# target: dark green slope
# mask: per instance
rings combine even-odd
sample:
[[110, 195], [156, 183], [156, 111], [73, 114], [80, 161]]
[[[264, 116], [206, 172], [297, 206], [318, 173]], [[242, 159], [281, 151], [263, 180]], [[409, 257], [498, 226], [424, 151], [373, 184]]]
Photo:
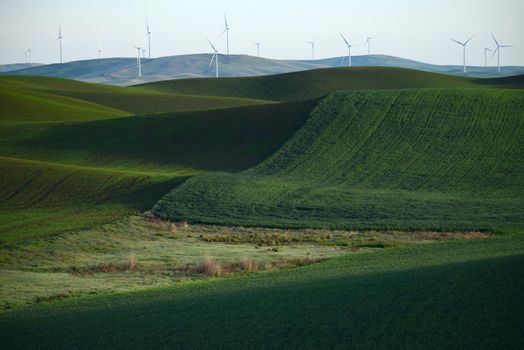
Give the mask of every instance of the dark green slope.
[[[31, 137], [20, 139], [11, 139], [3, 148], [3, 154], [13, 157], [35, 159], [72, 164], [92, 165], [125, 169], [141, 169], [145, 171], [184, 171], [187, 175], [206, 170], [240, 171], [254, 166], [272, 154], [303, 124], [316, 101], [304, 101], [279, 104], [273, 104], [206, 111], [183, 112], [104, 120], [54, 126]], [[23, 126], [17, 126], [16, 130], [23, 130]]]
[[179, 349], [325, 349], [349, 348], [362, 349], [429, 349], [433, 348], [484, 349], [519, 349], [523, 347], [522, 316], [524, 309], [524, 299], [518, 296], [524, 292], [524, 249], [522, 236], [503, 236], [480, 240], [415, 245], [362, 254], [351, 254], [306, 267], [244, 275], [235, 278], [219, 279], [192, 284], [179, 284], [157, 291], [67, 301], [0, 315], [0, 327], [7, 336], [0, 337], [0, 346], [4, 349], [172, 348]]
[[154, 212], [162, 218], [178, 219], [225, 224], [309, 227], [314, 226], [356, 228], [445, 229], [490, 229], [524, 227], [524, 187], [524, 93], [518, 90], [431, 89], [394, 91], [341, 93], [333, 94], [322, 101], [302, 128], [277, 153], [257, 167], [237, 175], [214, 173], [193, 178], [166, 196], [155, 207]]
[[436, 88], [469, 87], [475, 86], [473, 79], [399, 68], [363, 67], [354, 67], [352, 68], [340, 68], [322, 69], [268, 76], [240, 78], [202, 79], [195, 79], [173, 80], [147, 84], [136, 86], [150, 89], [154, 91], [183, 93], [200, 95], [237, 97], [284, 101], [318, 98], [335, 91], [348, 90], [374, 90], [416, 88]]

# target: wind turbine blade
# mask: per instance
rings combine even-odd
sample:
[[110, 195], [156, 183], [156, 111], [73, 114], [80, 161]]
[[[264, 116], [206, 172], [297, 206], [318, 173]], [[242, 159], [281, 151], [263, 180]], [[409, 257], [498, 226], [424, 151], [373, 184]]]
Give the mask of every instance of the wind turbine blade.
[[349, 45], [349, 44], [345, 37], [344, 37], [342, 33], [340, 33], [340, 34], [342, 38], [346, 44], [348, 47]]
[[228, 28], [229, 30], [228, 25], [226, 15], [224, 13], [224, 19], [226, 31]]
[[209, 65], [209, 69], [210, 69], [213, 63], [214, 59], [215, 59], [217, 54], [215, 53], [217, 52], [215, 52], [212, 57]]
[[464, 46], [467, 45], [468, 42], [473, 39], [474, 35], [472, 36], [463, 44]]
[[493, 33], [490, 33], [497, 46], [500, 46], [498, 42], [494, 36]]
[[490, 60], [493, 59], [493, 58], [499, 49], [499, 46], [497, 46], [497, 47], [493, 52], [490, 58]]
[[503, 48], [510, 47], [516, 47], [513, 45], [500, 45], [499, 47]]
[[147, 17], [146, 19], [146, 23], [147, 33], [150, 34], [150, 28], [149, 27]]
[[207, 39], [208, 42], [212, 48], [216, 55], [217, 50], [216, 49], [209, 39]]
[[464, 46], [465, 44], [456, 40], [450, 38], [450, 40], [460, 45]]

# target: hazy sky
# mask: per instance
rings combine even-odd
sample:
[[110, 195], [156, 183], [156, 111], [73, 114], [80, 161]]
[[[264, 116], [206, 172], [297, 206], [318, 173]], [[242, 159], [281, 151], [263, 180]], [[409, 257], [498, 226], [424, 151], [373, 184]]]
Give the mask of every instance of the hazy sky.
[[219, 36], [224, 27], [223, 14], [227, 14], [230, 27], [230, 45], [232, 53], [256, 55], [255, 42], [261, 41], [261, 56], [288, 59], [304, 59], [312, 57], [307, 41], [316, 41], [316, 58], [345, 55], [347, 51], [339, 35], [340, 31], [353, 42], [361, 45], [354, 47], [354, 55], [364, 54], [366, 50], [362, 44], [367, 36], [373, 36], [372, 52], [398, 56], [438, 64], [460, 64], [462, 59], [461, 47], [448, 39], [463, 41], [475, 34], [468, 48], [468, 64], [483, 65], [483, 48], [495, 46], [489, 34], [491, 30], [501, 43], [517, 45], [502, 52], [502, 65], [524, 65], [524, 0], [335, 0], [147, 0], [0, 0], [0, 63], [24, 62], [22, 51], [31, 46], [34, 62], [49, 63], [58, 61], [57, 26], [61, 23], [65, 42], [63, 60], [96, 58], [99, 43], [105, 57], [133, 56], [137, 53], [130, 43], [146, 43], [145, 20], [147, 16], [153, 35], [151, 52], [154, 57], [170, 55], [210, 52], [206, 37], [213, 41], [221, 52], [225, 52], [225, 36]]

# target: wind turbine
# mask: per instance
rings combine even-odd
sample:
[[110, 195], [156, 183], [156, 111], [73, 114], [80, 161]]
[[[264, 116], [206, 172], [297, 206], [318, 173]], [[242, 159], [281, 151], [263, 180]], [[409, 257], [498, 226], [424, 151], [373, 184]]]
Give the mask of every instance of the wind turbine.
[[30, 48], [26, 51], [28, 54], [28, 59], [30, 65], [32, 62], [31, 56], [32, 52], [31, 48]]
[[144, 49], [141, 49], [142, 53], [142, 57], [146, 58], [145, 57], [145, 53], [149, 50]]
[[371, 40], [374, 38], [370, 37], [367, 37], [365, 43], [363, 44], [368, 46], [368, 55], [370, 55], [370, 50]]
[[311, 41], [306, 42], [309, 43], [311, 45], [312, 51], [312, 59], [315, 60], [315, 42]]
[[146, 19], [146, 30], [147, 28], [146, 34], [148, 37], [148, 58], [151, 59], [151, 40], [151, 35], [152, 33], [149, 27], [147, 17]]
[[20, 52], [25, 56], [25, 62], [27, 65], [28, 61], [28, 55], [27, 51], [22, 51], [24, 52]]
[[484, 53], [485, 63], [485, 67], [487, 67], [487, 54], [488, 52], [492, 52], [492, 50], [488, 48], [484, 48]]
[[138, 72], [138, 76], [140, 77], [142, 76], [141, 67], [141, 46], [139, 45], [133, 45], [137, 50], [137, 60]]
[[219, 76], [219, 71], [218, 54], [219, 52], [209, 40], [208, 38], [208, 42], [212, 48], [214, 52], [209, 65], [209, 68], [211, 68], [213, 61], [214, 59], [215, 61], [215, 69], [217, 79]]
[[467, 72], [466, 65], [466, 47], [469, 42], [474, 36], [471, 36], [468, 40], [463, 43], [453, 39], [449, 39], [452, 41], [462, 46], [463, 48], [463, 73], [465, 73]]
[[60, 51], [60, 65], [62, 62], [62, 46], [63, 38], [61, 30], [61, 25], [59, 25], [59, 33], [57, 39], [58, 41], [59, 39]]
[[98, 46], [98, 58], [101, 59], [101, 53], [102, 51], [100, 43]]
[[513, 45], [500, 45], [492, 33], [490, 33], [492, 37], [496, 44], [496, 49], [494, 50], [491, 59], [497, 52], [497, 58], [498, 62], [497, 67], [498, 65], [498, 72], [502, 71], [501, 70], [500, 65], [500, 49], [502, 48], [513, 47]]
[[229, 55], [229, 31], [230, 27], [228, 25], [227, 19], [225, 13], [224, 16], [225, 27], [224, 32], [223, 30], [222, 35], [225, 31], [226, 34], [227, 46], [227, 55]]
[[255, 44], [257, 48], [257, 54], [259, 58], [260, 56], [260, 42], [259, 42], [255, 43]]
[[351, 46], [352, 46], [346, 39], [341, 32], [340, 34], [348, 49], [348, 65], [350, 68], [352, 64], [351, 59]]

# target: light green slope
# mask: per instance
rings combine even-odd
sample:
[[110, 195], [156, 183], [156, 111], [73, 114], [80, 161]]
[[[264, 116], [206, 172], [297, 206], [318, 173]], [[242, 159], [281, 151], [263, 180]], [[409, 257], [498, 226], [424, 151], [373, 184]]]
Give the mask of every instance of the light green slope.
[[226, 224], [275, 226], [424, 229], [496, 229], [524, 227], [524, 183], [522, 175], [524, 171], [524, 94], [521, 90], [417, 90], [341, 93], [331, 95], [321, 102], [306, 123], [277, 153], [257, 167], [237, 175], [214, 173], [195, 177], [173, 191], [155, 206], [154, 212], [162, 218]]
[[68, 166], [64, 165], [0, 157], [0, 242], [7, 243], [35, 237], [81, 229], [108, 222], [147, 209], [166, 191], [186, 178], [175, 173], [170, 176], [155, 174], [111, 171], [102, 169]]

